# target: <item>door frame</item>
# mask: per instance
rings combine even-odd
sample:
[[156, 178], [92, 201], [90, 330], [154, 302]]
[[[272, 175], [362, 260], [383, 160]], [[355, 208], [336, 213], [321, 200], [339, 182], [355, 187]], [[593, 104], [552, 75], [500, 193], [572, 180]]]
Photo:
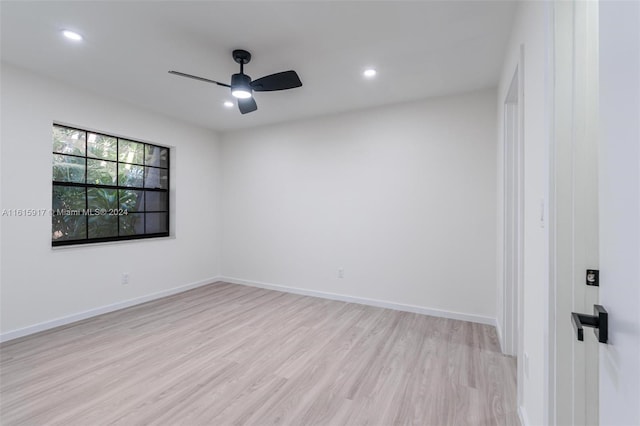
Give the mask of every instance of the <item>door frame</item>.
[[518, 357], [522, 352], [520, 325], [522, 324], [522, 302], [523, 270], [524, 258], [523, 254], [524, 216], [524, 159], [523, 126], [524, 122], [523, 103], [523, 64], [524, 50], [521, 46], [519, 59], [504, 101], [503, 154], [503, 294], [504, 353], [510, 355]]
[[[576, 248], [593, 247], [593, 241], [585, 237], [585, 221], [575, 213], [585, 206], [581, 193], [585, 186], [574, 186], [575, 182], [584, 171], [584, 158], [576, 160], [576, 143], [583, 145], [589, 132], [584, 133], [590, 122], [590, 109], [582, 107], [593, 100], [584, 87], [588, 71], [584, 64], [592, 59], [583, 57], [585, 46], [592, 41], [585, 17], [589, 9], [582, 8], [577, 13], [575, 1], [554, 3], [550, 10], [551, 43], [549, 43], [548, 62], [550, 81], [550, 121], [548, 155], [548, 281], [549, 285], [545, 316], [545, 376], [547, 393], [545, 418], [550, 426], [566, 420], [567, 413], [559, 413], [559, 409], [570, 408], [573, 421], [582, 424], [595, 415], [586, 403], [586, 388], [594, 383], [586, 379], [585, 368], [593, 363], [593, 354], [583, 350], [567, 349], [567, 344], [573, 344], [576, 337], [571, 330], [569, 312], [575, 309], [589, 314], [587, 305], [592, 306], [594, 294], [589, 293], [584, 283], [583, 266], [597, 268], [597, 254], [594, 260], [584, 250], [576, 256]], [[591, 332], [587, 334], [583, 346], [590, 346], [589, 351], [598, 349]], [[572, 365], [571, 378], [567, 377], [566, 367], [569, 361]], [[585, 35], [585, 39], [575, 39], [581, 34]]]
[[[511, 73], [512, 78], [503, 100], [502, 151], [502, 211], [501, 284], [502, 305], [501, 322], [504, 330], [499, 330], [502, 349], [503, 353], [516, 357], [517, 406], [521, 407], [523, 403], [525, 361], [523, 356], [524, 350], [524, 187], [525, 164], [524, 155], [525, 100], [524, 96], [525, 80], [525, 47], [523, 43], [519, 47], [518, 56]], [[509, 195], [508, 178], [515, 175], [515, 187], [511, 188], [513, 197]], [[512, 144], [515, 151], [510, 163], [508, 159], [508, 144]], [[516, 131], [509, 134], [509, 120], [517, 126]], [[510, 261], [513, 269], [511, 280], [508, 273]], [[514, 247], [516, 254], [510, 258], [510, 247]], [[514, 232], [507, 232], [511, 221]], [[513, 201], [511, 212], [509, 210], [509, 198]], [[508, 170], [513, 167], [512, 173]], [[509, 212], [512, 216], [510, 222]], [[517, 111], [514, 110], [517, 104]]]

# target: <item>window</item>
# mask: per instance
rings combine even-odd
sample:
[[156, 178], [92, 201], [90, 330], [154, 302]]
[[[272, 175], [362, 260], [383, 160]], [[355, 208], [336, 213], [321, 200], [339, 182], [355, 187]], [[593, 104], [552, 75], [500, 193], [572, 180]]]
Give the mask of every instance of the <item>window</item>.
[[52, 246], [56, 246], [169, 236], [169, 148], [90, 131], [53, 124]]

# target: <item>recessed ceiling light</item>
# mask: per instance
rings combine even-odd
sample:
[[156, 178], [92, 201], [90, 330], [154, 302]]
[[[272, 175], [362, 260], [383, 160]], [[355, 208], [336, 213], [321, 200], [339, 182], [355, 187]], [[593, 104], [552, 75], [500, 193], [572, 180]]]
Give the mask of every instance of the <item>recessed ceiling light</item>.
[[371, 78], [376, 76], [377, 75], [377, 71], [375, 69], [371, 68], [364, 70], [363, 75], [367, 78]]
[[83, 39], [83, 37], [79, 34], [73, 31], [69, 30], [63, 30], [62, 33], [65, 37], [71, 40], [76, 41], [82, 41]]
[[223, 105], [227, 108], [230, 108], [234, 106], [234, 103], [230, 101], [225, 101]]

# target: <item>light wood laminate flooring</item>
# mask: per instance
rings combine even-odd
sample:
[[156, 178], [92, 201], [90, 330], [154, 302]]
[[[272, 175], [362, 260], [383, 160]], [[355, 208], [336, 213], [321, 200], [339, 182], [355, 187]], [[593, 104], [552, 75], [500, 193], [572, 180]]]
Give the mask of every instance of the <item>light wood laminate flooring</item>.
[[9, 342], [0, 347], [0, 424], [5, 425], [332, 425], [517, 425], [515, 359], [501, 355], [494, 327], [484, 325], [224, 283], [221, 282]]

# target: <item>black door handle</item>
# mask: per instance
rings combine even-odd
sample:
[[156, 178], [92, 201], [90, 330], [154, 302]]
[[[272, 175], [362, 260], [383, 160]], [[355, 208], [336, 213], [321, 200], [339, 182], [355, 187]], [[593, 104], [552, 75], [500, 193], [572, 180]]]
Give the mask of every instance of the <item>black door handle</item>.
[[600, 343], [607, 343], [608, 337], [608, 312], [600, 305], [594, 305], [594, 315], [579, 314], [572, 312], [571, 314], [573, 326], [577, 336], [577, 340], [583, 341], [583, 327], [585, 326], [594, 328], [594, 332]]

